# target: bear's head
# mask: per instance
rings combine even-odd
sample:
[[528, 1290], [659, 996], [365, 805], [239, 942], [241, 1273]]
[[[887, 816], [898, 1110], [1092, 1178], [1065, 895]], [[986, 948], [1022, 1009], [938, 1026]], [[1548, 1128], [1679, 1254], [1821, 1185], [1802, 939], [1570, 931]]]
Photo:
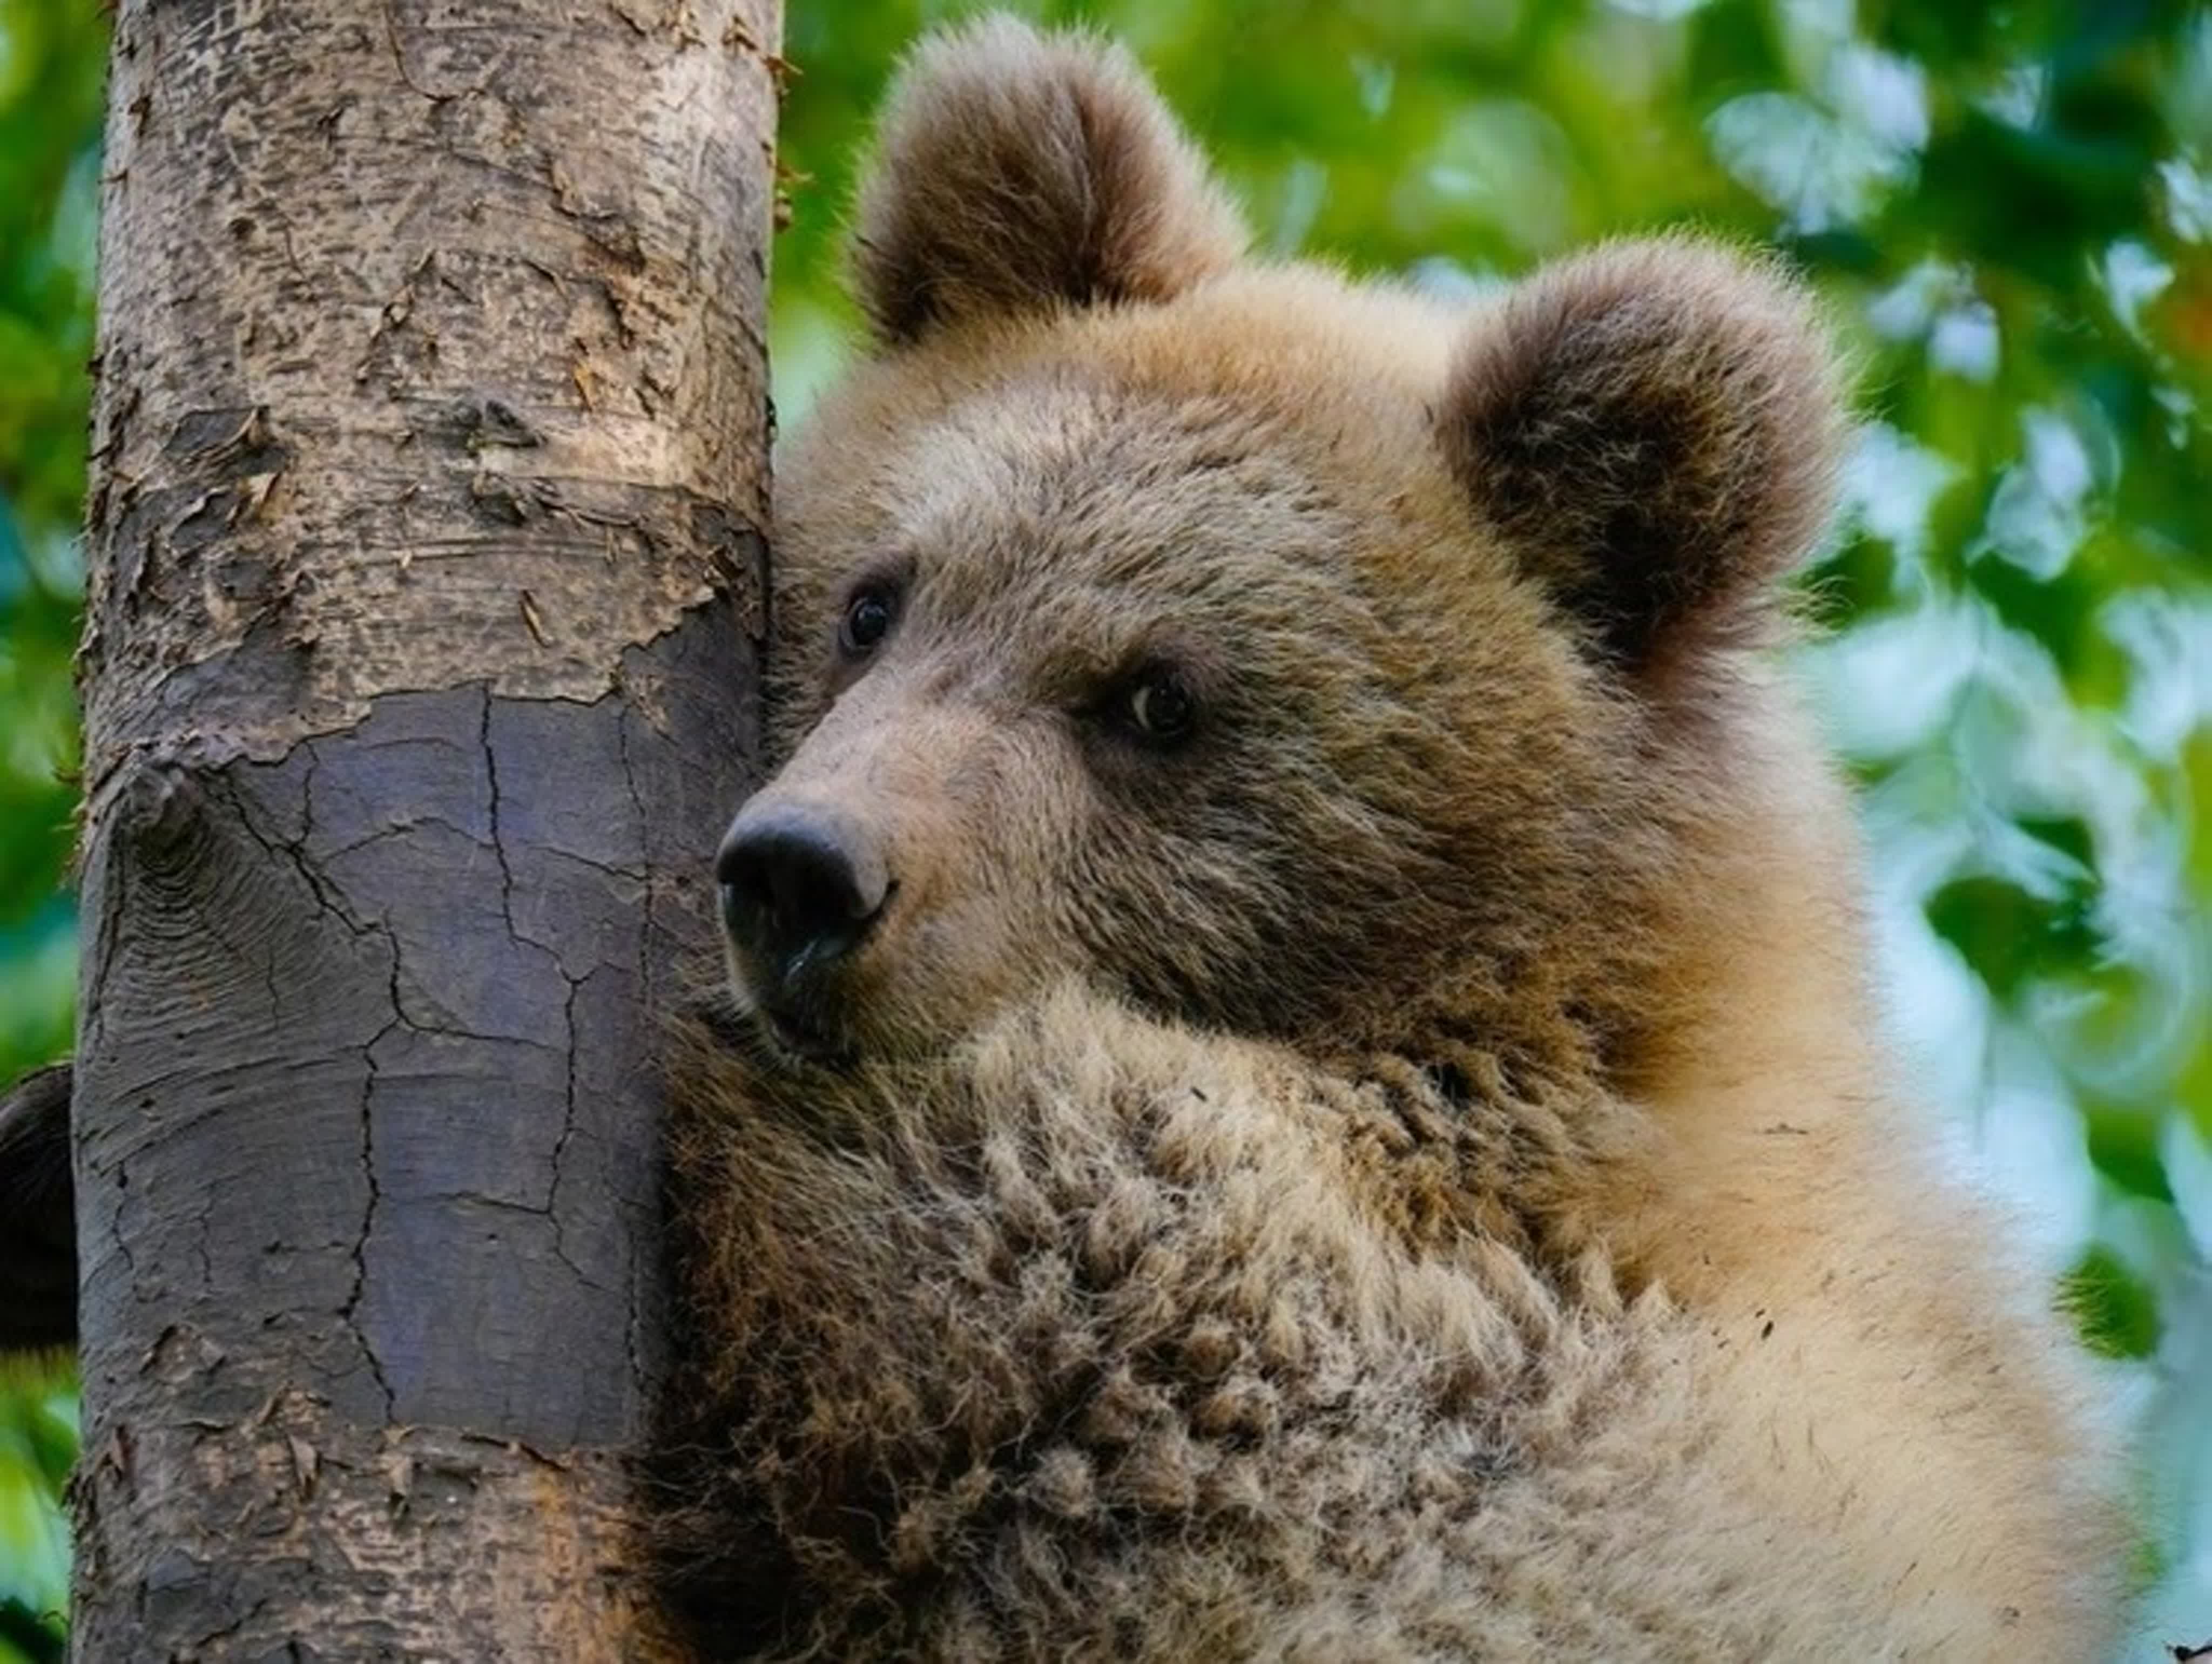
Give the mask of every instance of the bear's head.
[[1249, 258], [1240, 221], [1148, 85], [1119, 50], [996, 18], [932, 38], [905, 67], [858, 203], [854, 269], [871, 342], [779, 459], [773, 708], [781, 768], [735, 821], [719, 861], [738, 995], [787, 1048], [823, 1058], [934, 1049], [1045, 983], [1075, 976], [1157, 1014], [1312, 1047], [1419, 1046], [1424, 1025], [1490, 1025], [1497, 1044], [1618, 1050], [1648, 1017], [1701, 883], [1696, 825], [1727, 797], [1778, 576], [1817, 535], [1842, 429], [1832, 357], [1806, 298], [1770, 263], [1688, 240], [1617, 244], [1545, 270], [1485, 304], [1450, 307], [1313, 266]]

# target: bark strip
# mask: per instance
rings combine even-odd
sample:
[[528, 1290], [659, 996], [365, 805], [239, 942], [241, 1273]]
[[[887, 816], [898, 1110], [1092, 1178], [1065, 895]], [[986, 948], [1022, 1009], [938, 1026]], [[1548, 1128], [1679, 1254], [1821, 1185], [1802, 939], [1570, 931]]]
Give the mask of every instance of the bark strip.
[[767, 494], [762, 293], [772, 183], [774, 1], [125, 0], [115, 19], [89, 528], [83, 1010], [74, 1104], [87, 1456], [76, 1485], [78, 1657], [617, 1658], [671, 1655], [636, 1574], [626, 1468], [661, 1365], [653, 1047], [679, 960], [706, 941], [710, 851], [755, 760]]

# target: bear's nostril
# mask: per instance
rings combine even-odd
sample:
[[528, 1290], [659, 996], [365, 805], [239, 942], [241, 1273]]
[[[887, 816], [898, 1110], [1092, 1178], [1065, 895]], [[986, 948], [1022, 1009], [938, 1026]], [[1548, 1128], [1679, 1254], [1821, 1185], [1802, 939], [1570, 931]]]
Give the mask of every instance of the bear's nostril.
[[882, 906], [889, 888], [888, 871], [876, 841], [854, 817], [828, 808], [785, 804], [761, 804], [749, 806], [734, 822], [719, 852], [716, 870], [725, 922], [733, 941], [766, 972], [782, 980], [843, 953], [857, 942]]

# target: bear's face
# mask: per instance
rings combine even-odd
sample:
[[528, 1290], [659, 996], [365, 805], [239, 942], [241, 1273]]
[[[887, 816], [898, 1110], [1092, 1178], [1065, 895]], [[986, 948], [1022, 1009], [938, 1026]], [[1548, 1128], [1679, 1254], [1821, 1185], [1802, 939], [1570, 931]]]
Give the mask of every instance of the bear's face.
[[845, 819], [845, 835], [874, 845], [893, 889], [864, 938], [815, 979], [796, 979], [797, 1026], [902, 1035], [964, 1028], [1008, 996], [1070, 972], [1103, 981], [1149, 1007], [1249, 1031], [1302, 1031], [1437, 973], [1423, 926], [1465, 937], [1493, 892], [1520, 896], [1570, 860], [1603, 761], [1558, 740], [1610, 720], [1607, 703], [1532, 586], [1475, 525], [1421, 417], [1441, 389], [1451, 323], [1399, 299], [1378, 306], [1323, 277], [1273, 272], [1158, 307], [1067, 318], [879, 361], [823, 409], [784, 465], [779, 507], [781, 716], [803, 738], [756, 809], [817, 805]]
[[1560, 270], [1475, 314], [1241, 256], [1241, 234], [1157, 102], [1118, 54], [999, 20], [933, 42], [908, 70], [860, 210], [859, 274], [876, 346], [779, 460], [775, 702], [785, 764], [734, 823], [720, 863], [738, 992], [784, 1046], [814, 1055], [909, 1054], [952, 1040], [1007, 1003], [1071, 975], [1176, 1018], [1305, 1041], [1365, 1037], [1447, 983], [1602, 1021], [1603, 986], [1638, 974], [1639, 916], [1669, 870], [1668, 783], [1693, 766], [1692, 704], [1757, 610], [1756, 591], [1814, 529], [1835, 423], [1826, 360], [1795, 295], [1767, 272], [1694, 245], [1630, 246]]

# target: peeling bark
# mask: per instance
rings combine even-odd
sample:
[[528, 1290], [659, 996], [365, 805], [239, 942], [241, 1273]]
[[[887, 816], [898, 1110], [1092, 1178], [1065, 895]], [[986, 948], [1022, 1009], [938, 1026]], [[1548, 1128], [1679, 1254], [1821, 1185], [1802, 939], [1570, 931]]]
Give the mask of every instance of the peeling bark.
[[76, 1482], [78, 1657], [678, 1657], [641, 1583], [626, 1468], [661, 1365], [653, 1044], [682, 958], [707, 941], [708, 854], [756, 757], [757, 661], [763, 627], [766, 404], [760, 313], [770, 193], [775, 1], [125, 0], [115, 20], [82, 678], [88, 724], [82, 1018], [74, 1103], [87, 1455]]

